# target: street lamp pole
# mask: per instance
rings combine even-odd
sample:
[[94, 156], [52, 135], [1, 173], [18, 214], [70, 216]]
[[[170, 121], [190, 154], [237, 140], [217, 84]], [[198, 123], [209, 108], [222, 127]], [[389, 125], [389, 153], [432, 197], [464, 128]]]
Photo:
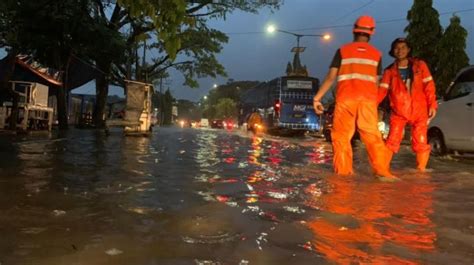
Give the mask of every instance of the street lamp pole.
[[328, 40], [332, 37], [328, 34], [300, 34], [284, 30], [276, 28], [274, 25], [270, 25], [267, 27], [267, 31], [271, 33], [275, 31], [283, 33], [292, 35], [296, 37], [297, 39], [297, 49], [301, 48], [300, 47], [300, 39], [305, 36], [321, 37], [325, 40]]
[[279, 29], [274, 29], [277, 31], [283, 33], [289, 34], [295, 36], [297, 39], [297, 46], [295, 47], [299, 48], [300, 46], [300, 39], [305, 36], [323, 37], [321, 38], [325, 39], [330, 39], [330, 35], [326, 34], [322, 35], [323, 34], [299, 34], [283, 30]]
[[332, 37], [328, 34], [300, 34], [284, 30], [279, 29], [272, 25], [267, 26], [267, 32], [271, 33], [275, 32], [275, 31], [291, 35], [296, 37], [297, 42], [297, 46], [290, 50], [295, 53], [292, 66], [290, 63], [287, 67], [287, 75], [300, 75], [307, 76], [308, 74], [306, 66], [302, 66], [300, 60], [299, 55], [304, 52], [305, 48], [300, 46], [300, 39], [305, 36], [316, 37], [320, 37], [324, 39], [324, 40], [328, 40]]

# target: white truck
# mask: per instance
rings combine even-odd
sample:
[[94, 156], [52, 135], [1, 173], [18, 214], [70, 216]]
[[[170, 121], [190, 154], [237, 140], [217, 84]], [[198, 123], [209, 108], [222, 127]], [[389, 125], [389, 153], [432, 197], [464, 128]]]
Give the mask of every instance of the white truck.
[[154, 92], [154, 89], [152, 84], [129, 80], [125, 80], [126, 85], [125, 90], [126, 97], [125, 114], [123, 119], [112, 119], [106, 121], [106, 130], [110, 127], [124, 127], [124, 131], [125, 135], [148, 135], [151, 133], [153, 124], [153, 111], [151, 98]]

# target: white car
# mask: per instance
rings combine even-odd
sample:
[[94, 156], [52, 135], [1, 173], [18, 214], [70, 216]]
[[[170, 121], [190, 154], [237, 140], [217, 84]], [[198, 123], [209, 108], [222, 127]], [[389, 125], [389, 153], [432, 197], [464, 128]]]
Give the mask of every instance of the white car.
[[200, 122], [200, 127], [204, 128], [208, 128], [209, 126], [209, 120], [205, 118], [202, 118]]
[[445, 95], [439, 102], [437, 114], [434, 119], [430, 122], [428, 132], [428, 139], [431, 146], [433, 155], [442, 155], [449, 151], [474, 152], [474, 65], [462, 69], [457, 75], [446, 91]]

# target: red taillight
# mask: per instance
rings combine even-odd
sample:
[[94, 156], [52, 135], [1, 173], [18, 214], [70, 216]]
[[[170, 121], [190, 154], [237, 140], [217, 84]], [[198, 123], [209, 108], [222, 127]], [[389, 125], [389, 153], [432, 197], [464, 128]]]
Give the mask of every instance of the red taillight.
[[276, 100], [274, 106], [274, 108], [275, 112], [279, 113], [281, 108], [281, 102], [278, 100]]

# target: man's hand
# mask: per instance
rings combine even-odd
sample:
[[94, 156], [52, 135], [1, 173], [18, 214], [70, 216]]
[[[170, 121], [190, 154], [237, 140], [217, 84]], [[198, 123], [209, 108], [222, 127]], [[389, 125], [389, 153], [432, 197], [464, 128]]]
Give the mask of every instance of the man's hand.
[[437, 110], [433, 108], [429, 108], [428, 119], [428, 125], [432, 119], [436, 116]]
[[321, 102], [317, 100], [313, 100], [313, 106], [316, 114], [320, 115], [323, 114], [324, 110], [324, 108]]

